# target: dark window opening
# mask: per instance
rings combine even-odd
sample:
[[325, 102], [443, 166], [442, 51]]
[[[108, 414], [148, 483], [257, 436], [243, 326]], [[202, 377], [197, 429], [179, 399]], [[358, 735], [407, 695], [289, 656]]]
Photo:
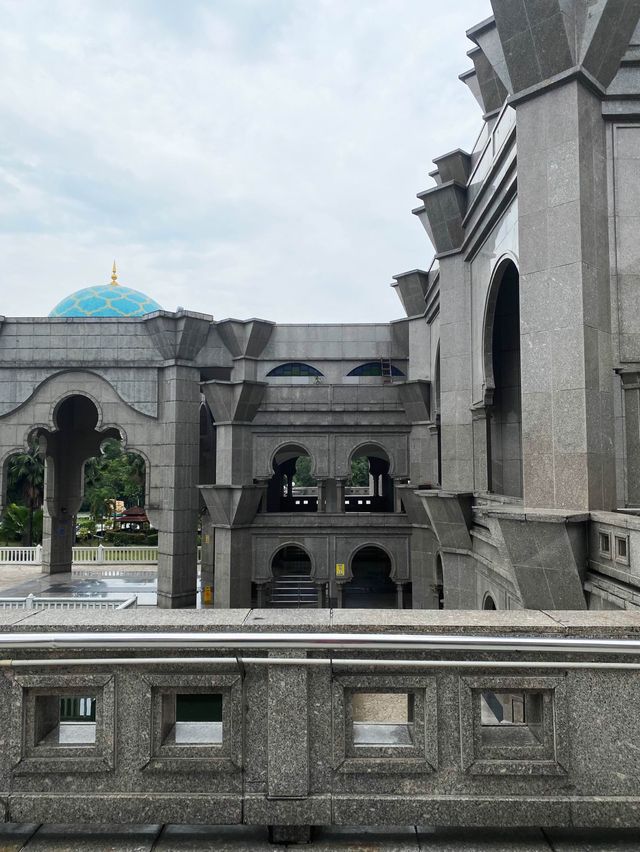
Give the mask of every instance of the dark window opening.
[[350, 371], [347, 375], [358, 377], [382, 377], [388, 375], [401, 377], [405, 377], [405, 373], [398, 369], [395, 365], [386, 363], [382, 360], [379, 361], [362, 364]]
[[494, 387], [492, 404], [487, 408], [487, 436], [489, 467], [488, 472], [488, 488], [494, 493], [521, 498], [523, 493], [522, 470], [522, 423], [519, 279], [517, 268], [511, 262], [506, 265], [499, 284], [492, 317], [487, 318], [490, 325], [490, 343], [485, 342], [485, 346], [490, 345], [491, 369]]
[[267, 373], [267, 377], [322, 377], [323, 373], [316, 368], [308, 364], [300, 362], [289, 362], [274, 368]]

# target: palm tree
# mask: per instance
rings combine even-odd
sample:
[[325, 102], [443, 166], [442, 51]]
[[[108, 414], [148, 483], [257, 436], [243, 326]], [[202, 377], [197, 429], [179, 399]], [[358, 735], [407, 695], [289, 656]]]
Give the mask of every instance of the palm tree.
[[29, 511], [28, 521], [24, 543], [28, 546], [33, 546], [33, 524], [34, 512], [42, 506], [44, 493], [44, 463], [37, 438], [30, 440], [28, 449], [11, 457], [9, 461], [8, 474], [8, 481], [9, 489], [25, 504]]

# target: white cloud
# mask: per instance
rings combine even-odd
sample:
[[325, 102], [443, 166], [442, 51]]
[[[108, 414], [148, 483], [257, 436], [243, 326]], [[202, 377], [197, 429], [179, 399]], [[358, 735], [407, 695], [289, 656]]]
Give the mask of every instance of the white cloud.
[[470, 147], [480, 124], [480, 111], [456, 75], [469, 66], [464, 30], [490, 13], [489, 0], [462, 0], [448, 6], [422, 0], [182, 0], [117, 0], [108, 4], [93, 0], [0, 0], [0, 119], [0, 244], [4, 275], [0, 313], [10, 315], [44, 314], [70, 290], [108, 279], [112, 256], [118, 258], [122, 282], [147, 292], [170, 310], [179, 305], [223, 316], [262, 316], [279, 321], [384, 321], [402, 313], [389, 282], [394, 273], [428, 264], [433, 250], [411, 211], [417, 192], [430, 186], [431, 159], [455, 147]]

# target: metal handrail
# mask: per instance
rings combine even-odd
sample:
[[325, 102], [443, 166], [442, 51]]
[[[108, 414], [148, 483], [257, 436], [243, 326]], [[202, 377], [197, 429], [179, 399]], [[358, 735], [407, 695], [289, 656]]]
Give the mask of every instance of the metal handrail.
[[568, 637], [435, 635], [431, 634], [320, 633], [180, 632], [33, 632], [0, 634], [0, 650], [12, 648], [20, 649], [43, 648], [52, 650], [65, 648], [88, 649], [166, 648], [267, 649], [342, 650], [350, 649], [395, 651], [399, 650], [420, 651], [464, 651], [487, 652], [514, 651], [548, 653], [559, 652], [617, 654], [640, 654], [640, 639], [601, 639]]
[[241, 657], [233, 655], [226, 657], [139, 657], [47, 659], [0, 659], [0, 668], [40, 667], [51, 668], [82, 666], [100, 667], [105, 666], [150, 666], [154, 665], [193, 666], [235, 666], [239, 668], [250, 666], [285, 666], [322, 667], [334, 669], [374, 668], [395, 669], [434, 669], [438, 668], [507, 670], [559, 670], [587, 669], [594, 670], [640, 670], [640, 663], [566, 660], [545, 661], [477, 660], [424, 660], [374, 659], [368, 658], [350, 659], [327, 657], [323, 658], [261, 657]]

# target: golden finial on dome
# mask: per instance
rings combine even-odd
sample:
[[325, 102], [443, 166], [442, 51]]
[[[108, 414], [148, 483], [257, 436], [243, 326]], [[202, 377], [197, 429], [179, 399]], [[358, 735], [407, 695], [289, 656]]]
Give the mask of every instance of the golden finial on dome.
[[111, 281], [111, 285], [114, 286], [118, 286], [117, 273], [116, 266], [116, 262], [114, 259], [112, 270]]

